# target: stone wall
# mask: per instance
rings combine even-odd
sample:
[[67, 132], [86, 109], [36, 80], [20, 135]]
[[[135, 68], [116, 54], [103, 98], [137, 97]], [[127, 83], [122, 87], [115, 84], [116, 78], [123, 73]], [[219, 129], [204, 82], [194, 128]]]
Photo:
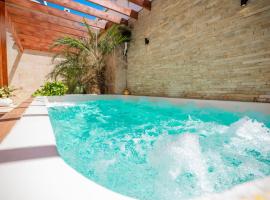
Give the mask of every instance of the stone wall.
[[[209, 1], [203, 0], [153, 0], [151, 12], [144, 9], [140, 14], [138, 21], [133, 21], [133, 40], [128, 55], [128, 87], [134, 95], [148, 95], [193, 98], [253, 101], [258, 95], [270, 94], [270, 0], [249, 0], [246, 7], [240, 7], [240, 0], [213, 0]], [[149, 45], [144, 44], [144, 37], [151, 39]]]
[[11, 34], [7, 33], [7, 49], [8, 63], [8, 67], [9, 75], [8, 73], [9, 83], [10, 86], [17, 89], [15, 92], [15, 98], [14, 96], [15, 103], [19, 103], [31, 96], [33, 92], [41, 86], [47, 80], [47, 76], [53, 68], [52, 59], [52, 55], [40, 52], [26, 51], [22, 54], [17, 50], [13, 40]]

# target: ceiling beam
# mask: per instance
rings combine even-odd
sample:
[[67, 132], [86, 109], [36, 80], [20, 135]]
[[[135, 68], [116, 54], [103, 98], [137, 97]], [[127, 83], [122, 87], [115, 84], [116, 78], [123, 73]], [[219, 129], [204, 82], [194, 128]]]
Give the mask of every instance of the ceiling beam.
[[42, 22], [48, 22], [48, 23], [69, 28], [80, 31], [85, 32], [87, 32], [87, 29], [76, 22], [65, 19], [58, 17], [53, 16], [37, 12], [23, 9], [21, 9], [17, 7], [10, 6], [6, 6], [7, 12], [12, 15], [20, 18], [21, 17], [28, 19], [36, 20]]
[[24, 47], [24, 49], [31, 50], [41, 51], [45, 52], [58, 53], [64, 49], [64, 47], [56, 47], [52, 48], [52, 46], [54, 42], [54, 40], [50, 39], [40, 38], [36, 36], [31, 36], [27, 35], [19, 34], [19, 36], [21, 39], [22, 44]]
[[105, 0], [88, 0], [86, 1], [91, 2], [104, 7], [111, 10], [115, 11], [121, 14], [123, 14], [127, 16], [131, 17], [135, 19], [138, 19], [138, 12], [129, 8], [127, 8], [120, 6], [115, 3], [111, 1]]
[[96, 9], [86, 5], [84, 5], [80, 3], [75, 2], [72, 0], [46, 0], [49, 2], [57, 4], [69, 9], [76, 10], [83, 13], [98, 17], [98, 18], [113, 22], [113, 23], [120, 24], [126, 24], [128, 23], [127, 20], [115, 15], [110, 14], [106, 12], [99, 10]]
[[84, 22], [84, 20], [91, 26], [98, 28], [103, 29], [105, 28], [106, 24], [97, 22], [97, 21], [92, 20], [81, 17], [77, 15], [73, 14], [53, 8], [36, 3], [28, 0], [6, 0], [6, 3], [9, 5], [14, 5], [20, 7], [26, 8], [31, 10], [41, 12], [46, 14], [55, 16], [70, 20], [76, 22], [80, 23]]
[[18, 36], [17, 31], [15, 28], [10, 16], [7, 11], [6, 9], [6, 21], [8, 29], [10, 32], [11, 33], [16, 45], [17, 45], [19, 52], [22, 53], [23, 51], [24, 50], [20, 40]]
[[151, 1], [147, 0], [129, 0], [129, 2], [131, 2], [135, 4], [140, 6], [149, 10], [151, 10]]
[[57, 25], [42, 21], [36, 20], [37, 19], [27, 18], [23, 17], [14, 15], [9, 15], [11, 20], [15, 23], [22, 24], [25, 26], [37, 27], [38, 28], [41, 30], [48, 30], [65, 33], [68, 34], [81, 37], [84, 37], [88, 34], [85, 32], [81, 31], [62, 26]]
[[[33, 42], [26, 40], [28, 41], [24, 41], [22, 42], [23, 44], [25, 49], [30, 50], [45, 52], [55, 53], [59, 53], [64, 52], [62, 51], [66, 48], [64, 46], [60, 47], [61, 46], [57, 47], [51, 48], [50, 44], [51, 43], [43, 42], [39, 44], [33, 44]], [[71, 51], [73, 50], [71, 49], [70, 49]], [[76, 51], [75, 49], [74, 52]]]
[[28, 50], [38, 51], [42, 52], [57, 53], [61, 52], [62, 49], [60, 48], [50, 48], [48, 44], [34, 45], [29, 42], [22, 42], [25, 49]]
[[42, 38], [35, 36], [26, 35], [22, 34], [19, 34], [19, 36], [22, 42], [27, 43], [27, 42], [33, 44], [33, 43], [36, 44], [43, 44], [45, 43], [49, 45], [49, 46], [53, 44], [54, 42], [55, 41], [49, 38]]
[[19, 34], [23, 34], [26, 35], [39, 37], [42, 38], [49, 38], [53, 40], [54, 40], [58, 39], [62, 37], [69, 36], [74, 37], [74, 35], [72, 35], [65, 33], [52, 30], [46, 30], [39, 27], [31, 26], [32, 25], [25, 26], [25, 24], [16, 23], [15, 21], [14, 26], [17, 30], [18, 35]]
[[0, 87], [4, 86], [8, 86], [8, 76], [7, 59], [7, 55], [6, 36], [6, 23], [5, 4], [5, 0], [0, 0]]
[[[34, 36], [32, 37], [27, 36], [29, 35], [21, 35], [20, 33], [20, 35], [24, 49], [31, 50], [35, 50], [39, 51], [48, 52], [59, 53], [66, 49], [66, 46], [58, 46], [52, 47], [52, 45], [54, 42], [53, 40], [47, 39], [41, 39]], [[77, 52], [77, 50], [73, 48], [69, 49], [72, 52]]]

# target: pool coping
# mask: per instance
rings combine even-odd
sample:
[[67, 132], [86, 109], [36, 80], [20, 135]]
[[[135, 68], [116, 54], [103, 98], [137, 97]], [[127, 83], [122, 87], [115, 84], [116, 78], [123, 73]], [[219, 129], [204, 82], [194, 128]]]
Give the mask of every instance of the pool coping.
[[230, 111], [237, 112], [250, 111], [250, 110], [258, 112], [261, 112], [265, 114], [270, 115], [270, 103], [260, 102], [249, 102], [233, 101], [215, 100], [193, 99], [182, 98], [166, 97], [157, 97], [155, 96], [151, 97], [147, 96], [121, 95], [83, 95], [79, 94], [81, 95], [74, 95], [56, 96], [48, 97], [48, 101], [51, 103], [56, 102], [72, 102], [87, 101], [91, 99], [124, 99], [124, 100], [128, 99], [137, 100], [139, 101], [143, 99], [146, 99], [154, 102], [159, 101], [165, 101], [169, 102], [173, 104], [181, 105], [190, 104], [196, 104], [196, 106], [201, 107], [214, 106], [214, 107]]
[[[85, 200], [98, 200], [102, 199], [119, 200], [131, 200], [131, 198], [118, 194], [94, 183], [77, 172], [64, 162], [59, 156], [57, 152], [55, 139], [48, 114], [47, 107], [50, 101], [61, 98], [61, 99], [70, 98], [80, 99], [81, 95], [73, 95], [62, 97], [41, 97], [35, 98], [15, 125], [5, 139], [0, 145], [0, 188], [5, 188], [5, 190], [0, 192], [0, 199], [11, 200], [34, 200], [61, 199], [72, 200], [76, 199]], [[262, 200], [270, 198], [270, 176], [263, 179], [237, 186], [220, 194], [213, 194], [198, 198], [196, 200], [225, 199], [255, 199], [259, 196], [263, 196]], [[110, 96], [103, 96], [83, 95], [83, 98], [110, 98]], [[115, 98], [128, 98], [123, 96], [112, 96]]]

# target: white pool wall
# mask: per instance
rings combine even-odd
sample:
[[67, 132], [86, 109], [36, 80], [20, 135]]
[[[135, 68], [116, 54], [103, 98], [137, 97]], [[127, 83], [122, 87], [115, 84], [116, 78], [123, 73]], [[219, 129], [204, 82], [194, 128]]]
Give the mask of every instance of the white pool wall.
[[49, 97], [48, 98], [49, 103], [60, 102], [80, 102], [101, 99], [121, 99], [139, 101], [143, 99], [144, 99], [155, 102], [166, 101], [182, 106], [186, 104], [194, 104], [198, 106], [199, 107], [211, 107], [223, 109], [228, 111], [239, 112], [260, 112], [264, 114], [270, 114], [270, 103], [247, 102], [231, 101], [209, 100], [188, 99], [176, 98], [155, 97], [137, 96], [115, 95], [65, 95], [67, 96]]

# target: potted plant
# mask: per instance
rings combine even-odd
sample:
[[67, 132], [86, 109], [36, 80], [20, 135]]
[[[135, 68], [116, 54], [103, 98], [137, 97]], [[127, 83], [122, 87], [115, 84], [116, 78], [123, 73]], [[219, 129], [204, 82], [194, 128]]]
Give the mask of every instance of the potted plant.
[[60, 47], [62, 50], [54, 56], [53, 60], [55, 64], [55, 67], [49, 76], [52, 80], [61, 80], [68, 88], [67, 94], [87, 93], [96, 94], [100, 94], [105, 92], [105, 61], [106, 55], [110, 54], [116, 47], [126, 42], [130, 41], [131, 32], [128, 27], [120, 25], [113, 25], [105, 32], [98, 34], [92, 30], [88, 24], [85, 21], [84, 24], [88, 31], [86, 37], [82, 38], [68, 37], [59, 38], [50, 48]]
[[10, 97], [15, 96], [13, 95], [14, 89], [9, 87], [8, 87], [4, 86], [6, 87], [1, 87], [0, 90], [0, 106], [3, 107], [7, 107], [12, 105], [13, 101]]

